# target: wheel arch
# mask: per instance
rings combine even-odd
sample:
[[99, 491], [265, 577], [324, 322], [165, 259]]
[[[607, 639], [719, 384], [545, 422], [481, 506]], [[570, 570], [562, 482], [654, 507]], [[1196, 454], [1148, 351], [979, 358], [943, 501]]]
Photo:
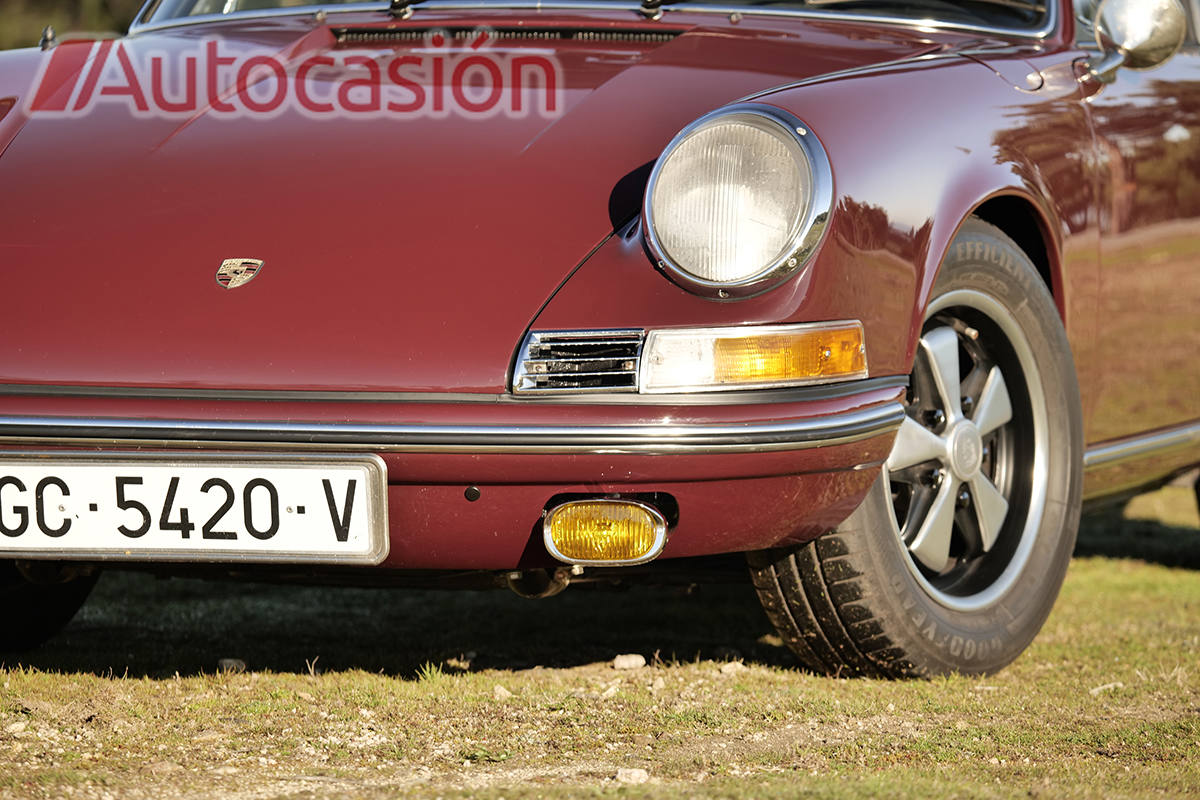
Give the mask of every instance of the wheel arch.
[[1061, 319], [1066, 322], [1060, 259], [1057, 244], [1050, 239], [1046, 220], [1032, 201], [1019, 194], [1001, 194], [990, 198], [978, 205], [970, 214], [998, 228], [1011, 238], [1030, 259], [1053, 297]]
[[[1000, 188], [978, 194], [973, 201], [963, 202], [962, 194], [949, 196], [938, 211], [941, 217], [952, 221], [943, 225], [935, 223], [926, 253], [912, 325], [909, 331], [908, 366], [914, 359], [922, 321], [943, 262], [963, 226], [969, 219], [976, 218], [995, 226], [1012, 239], [1029, 258], [1051, 295], [1064, 327], [1068, 327], [1065, 281], [1062, 267], [1060, 226], [1048, 203], [1024, 186]], [[956, 210], [947, 215], [947, 207], [952, 201]]]

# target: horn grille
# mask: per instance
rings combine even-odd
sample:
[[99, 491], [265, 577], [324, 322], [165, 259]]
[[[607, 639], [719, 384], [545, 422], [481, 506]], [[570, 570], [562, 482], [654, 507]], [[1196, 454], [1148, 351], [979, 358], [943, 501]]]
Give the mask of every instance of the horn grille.
[[638, 376], [644, 332], [640, 330], [531, 332], [524, 343], [516, 367], [513, 384], [514, 392], [520, 394], [537, 394], [603, 392], [637, 392]]
[[[519, 28], [490, 28], [494, 42], [510, 42], [531, 41], [630, 44], [661, 44], [670, 41], [679, 35], [680, 31], [654, 31], [611, 29], [597, 30], [579, 30], [552, 28], [535, 29]], [[476, 29], [461, 28], [443, 29], [406, 27], [402, 28], [363, 27], [334, 29], [333, 33], [338, 46], [346, 47], [420, 42], [436, 31], [447, 34], [452, 41], [465, 43], [474, 39], [480, 32]]]

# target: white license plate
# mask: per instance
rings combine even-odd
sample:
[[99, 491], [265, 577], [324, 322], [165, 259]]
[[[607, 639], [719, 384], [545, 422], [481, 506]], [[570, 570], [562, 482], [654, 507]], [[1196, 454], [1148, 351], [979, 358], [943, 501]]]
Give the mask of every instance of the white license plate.
[[30, 558], [379, 564], [388, 554], [385, 464], [376, 456], [308, 456], [241, 454], [92, 454], [26, 453], [0, 455], [0, 558]]

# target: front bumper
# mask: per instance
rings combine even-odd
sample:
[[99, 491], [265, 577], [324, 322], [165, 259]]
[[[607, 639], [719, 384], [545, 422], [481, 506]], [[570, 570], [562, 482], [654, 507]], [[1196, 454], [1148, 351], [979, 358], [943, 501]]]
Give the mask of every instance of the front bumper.
[[650, 498], [669, 507], [672, 526], [663, 559], [749, 550], [808, 540], [838, 524], [861, 500], [891, 448], [895, 430], [903, 419], [902, 386], [896, 381], [878, 380], [817, 390], [750, 393], [708, 404], [668, 397], [657, 402], [531, 401], [475, 396], [463, 403], [440, 398], [265, 397], [245, 398], [180, 392], [171, 397], [132, 392], [29, 390], [0, 397], [0, 450], [62, 448], [93, 451], [212, 451], [377, 453], [387, 464], [390, 552], [382, 567], [398, 569], [511, 569], [554, 565], [541, 542], [541, 513], [566, 497], [627, 496]]

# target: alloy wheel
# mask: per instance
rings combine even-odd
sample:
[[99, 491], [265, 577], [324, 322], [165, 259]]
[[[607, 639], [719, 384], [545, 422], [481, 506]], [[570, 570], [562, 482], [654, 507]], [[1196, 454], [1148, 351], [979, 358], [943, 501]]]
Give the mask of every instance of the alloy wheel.
[[1036, 481], [1045, 464], [1045, 404], [1036, 375], [1029, 367], [1033, 357], [1024, 334], [1004, 308], [983, 293], [971, 291], [940, 298], [931, 308], [922, 333], [910, 385], [905, 417], [886, 465], [891, 490], [896, 534], [903, 541], [913, 572], [930, 596], [952, 608], [973, 608], [989, 604], [1007, 588], [1028, 556], [1041, 514], [1041, 495]]

